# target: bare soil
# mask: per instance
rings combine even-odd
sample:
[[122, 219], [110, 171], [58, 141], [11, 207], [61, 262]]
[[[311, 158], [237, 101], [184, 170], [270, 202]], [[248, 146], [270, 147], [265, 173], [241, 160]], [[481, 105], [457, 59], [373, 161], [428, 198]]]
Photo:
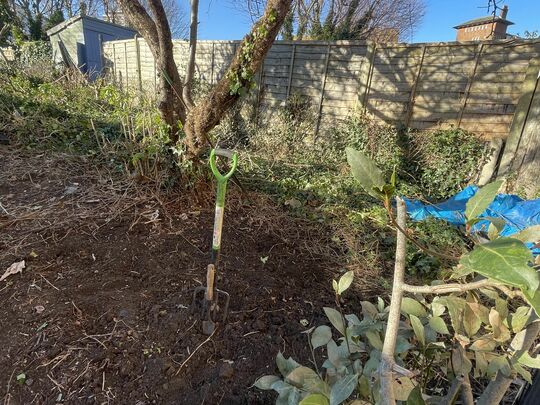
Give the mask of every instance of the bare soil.
[[[286, 212], [258, 194], [241, 194], [232, 187], [225, 219], [219, 287], [231, 294], [230, 318], [210, 339], [202, 333], [200, 320], [189, 311], [193, 289], [204, 282], [213, 217], [212, 192], [195, 195], [164, 195], [145, 185], [113, 174], [79, 157], [47, 154], [35, 156], [0, 145], [0, 275], [14, 262], [26, 260], [26, 269], [0, 283], [0, 395], [6, 404], [259, 404], [273, 403], [276, 394], [250, 387], [259, 376], [276, 372], [274, 359], [279, 350], [307, 365], [310, 355], [304, 330], [324, 322], [322, 306], [332, 304], [331, 279], [343, 265], [343, 253], [330, 239], [330, 233], [324, 226], [289, 217]], [[16, 381], [22, 372], [26, 380]]]

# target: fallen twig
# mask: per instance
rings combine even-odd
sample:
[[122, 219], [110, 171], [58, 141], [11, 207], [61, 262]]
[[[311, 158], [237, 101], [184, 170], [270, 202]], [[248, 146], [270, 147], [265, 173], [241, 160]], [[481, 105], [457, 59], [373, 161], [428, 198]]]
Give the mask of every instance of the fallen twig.
[[184, 362], [182, 362], [179, 368], [175, 374], [176, 375], [178, 375], [181, 370], [193, 356], [203, 345], [210, 341], [219, 328], [216, 328], [209, 337], [198, 346], [195, 349], [188, 357]]

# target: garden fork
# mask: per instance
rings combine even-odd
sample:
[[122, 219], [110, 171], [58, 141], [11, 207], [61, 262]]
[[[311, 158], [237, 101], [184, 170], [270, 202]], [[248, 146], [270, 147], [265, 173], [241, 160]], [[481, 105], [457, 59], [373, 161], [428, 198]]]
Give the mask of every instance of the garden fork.
[[[211, 150], [210, 157], [210, 168], [217, 181], [217, 191], [215, 209], [215, 216], [213, 232], [211, 255], [211, 261], [207, 268], [206, 281], [206, 286], [201, 286], [196, 288], [193, 295], [192, 312], [199, 310], [203, 324], [203, 333], [209, 335], [213, 333], [220, 318], [223, 323], [227, 320], [230, 296], [227, 292], [216, 288], [217, 269], [221, 244], [222, 229], [224, 213], [226, 189], [227, 183], [229, 179], [233, 174], [236, 169], [238, 157], [235, 152], [225, 149], [216, 148]], [[218, 170], [216, 162], [216, 156], [229, 159], [231, 162], [230, 170], [224, 175]]]

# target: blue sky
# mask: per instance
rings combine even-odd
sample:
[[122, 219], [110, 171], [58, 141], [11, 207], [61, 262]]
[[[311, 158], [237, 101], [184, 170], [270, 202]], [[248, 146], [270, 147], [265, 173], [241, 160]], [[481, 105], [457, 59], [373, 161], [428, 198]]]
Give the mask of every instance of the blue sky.
[[[413, 42], [451, 41], [455, 39], [455, 30], [451, 27], [467, 20], [487, 15], [487, 10], [483, 7], [487, 6], [487, 0], [426, 0], [426, 14], [421, 25], [412, 38]], [[241, 39], [250, 28], [250, 19], [240, 11], [234, 8], [232, 0], [201, 0], [199, 8], [200, 23], [199, 32], [199, 39]], [[503, 3], [509, 5], [508, 19], [516, 24], [509, 27], [509, 33], [522, 33], [526, 30], [532, 31], [540, 29], [540, 0], [507, 0]], [[188, 0], [179, 0], [183, 3]]]

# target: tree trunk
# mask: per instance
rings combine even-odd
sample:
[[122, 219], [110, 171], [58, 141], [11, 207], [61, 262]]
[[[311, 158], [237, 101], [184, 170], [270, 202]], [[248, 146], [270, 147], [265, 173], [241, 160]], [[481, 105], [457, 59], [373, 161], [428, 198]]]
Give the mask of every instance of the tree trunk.
[[208, 132], [217, 125], [227, 111], [253, 84], [255, 74], [260, 68], [267, 53], [275, 39], [291, 6], [292, 0], [268, 0], [264, 14], [253, 26], [250, 33], [243, 39], [231, 63], [224, 76], [207, 96], [194, 107], [191, 100], [191, 80], [193, 76], [197, 35], [197, 15], [198, 0], [192, 0], [190, 47], [190, 59], [188, 64], [186, 89], [182, 83], [173, 56], [173, 46], [171, 32], [161, 0], [148, 0], [151, 17], [138, 0], [119, 0], [122, 9], [130, 22], [146, 40], [154, 57], [160, 78], [158, 106], [163, 119], [171, 128], [170, 138], [173, 145], [179, 141], [178, 122], [182, 123], [186, 137], [184, 141], [188, 158], [195, 160], [200, 155], [208, 138]]
[[178, 140], [179, 122], [185, 122], [186, 114], [186, 108], [181, 96], [182, 92], [182, 84], [173, 57], [173, 43], [166, 15], [160, 0], [149, 0], [148, 2], [153, 18], [148, 13], [144, 7], [136, 0], [119, 0], [122, 9], [130, 22], [141, 34], [147, 42], [156, 62], [156, 67], [159, 76], [157, 105], [163, 120], [170, 128], [170, 139], [173, 146]]
[[272, 45], [289, 11], [291, 4], [291, 0], [269, 0], [263, 15], [252, 28], [250, 33], [246, 35], [240, 44], [230, 66], [211, 92], [189, 112], [184, 127], [186, 136], [185, 141], [189, 158], [195, 158], [199, 156], [207, 139], [208, 132], [218, 124], [225, 113], [240, 97], [244, 90], [248, 91], [252, 84], [256, 73], [261, 67], [265, 56]]

